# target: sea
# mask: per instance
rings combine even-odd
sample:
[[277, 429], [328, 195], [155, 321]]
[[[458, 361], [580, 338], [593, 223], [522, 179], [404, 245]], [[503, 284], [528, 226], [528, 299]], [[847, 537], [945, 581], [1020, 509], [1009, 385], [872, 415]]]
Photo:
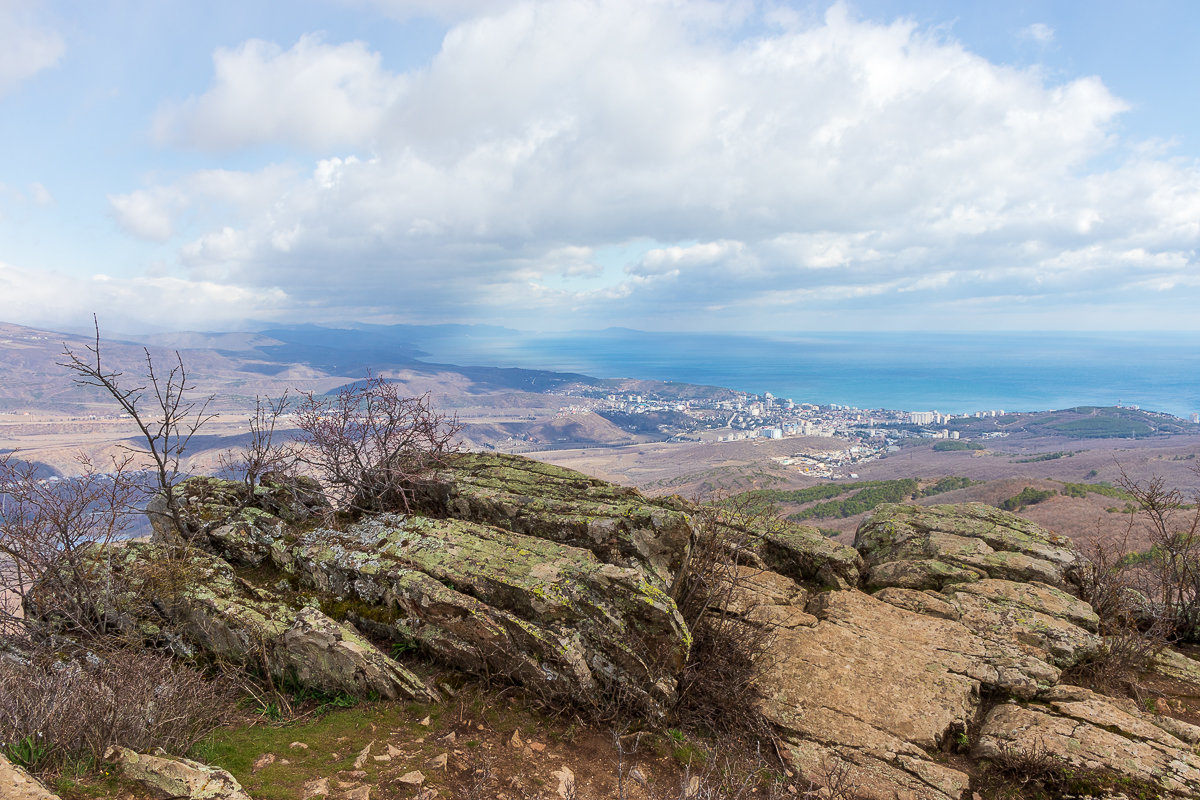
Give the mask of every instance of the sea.
[[803, 402], [901, 410], [930, 410], [958, 414], [987, 410], [1044, 411], [1084, 405], [1133, 406], [1186, 418], [1200, 410], [1200, 333], [1072, 333], [812, 332], [777, 334], [660, 333], [621, 328], [571, 333], [526, 333], [506, 329], [453, 326], [453, 330], [420, 343], [426, 361], [577, 372], [595, 377], [650, 379], [712, 385]]

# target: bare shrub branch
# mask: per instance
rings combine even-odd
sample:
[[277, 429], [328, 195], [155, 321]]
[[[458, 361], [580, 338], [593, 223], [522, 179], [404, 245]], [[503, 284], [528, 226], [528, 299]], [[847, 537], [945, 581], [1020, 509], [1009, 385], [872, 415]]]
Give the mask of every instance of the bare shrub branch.
[[1145, 620], [1143, 626], [1158, 625], [1174, 638], [1185, 640], [1200, 640], [1200, 498], [1194, 498], [1197, 502], [1189, 505], [1180, 490], [1168, 488], [1160, 475], [1143, 482], [1134, 481], [1122, 467], [1118, 484], [1134, 498], [1137, 507], [1130, 521], [1130, 530], [1148, 538], [1150, 548], [1128, 564], [1138, 590], [1144, 598], [1141, 613]]
[[108, 368], [102, 358], [98, 321], [94, 315], [95, 339], [81, 354], [64, 345], [64, 362], [58, 363], [75, 374], [75, 384], [102, 389], [136, 425], [147, 448], [147, 454], [129, 447], [133, 454], [150, 456], [155, 479], [155, 491], [161, 494], [166, 505], [168, 519], [181, 539], [187, 539], [187, 530], [173, 489], [180, 480], [182, 458], [192, 439], [204, 424], [217, 415], [206, 410], [213, 397], [197, 400], [188, 399], [194, 389], [178, 351], [174, 352], [174, 363], [164, 375], [155, 365], [148, 348], [144, 348], [145, 374], [137, 385], [126, 384], [124, 372]]
[[418, 397], [401, 397], [394, 383], [370, 374], [363, 382], [344, 388], [332, 397], [317, 397], [309, 392], [295, 414], [305, 447], [304, 460], [317, 471], [338, 511], [353, 513], [384, 511], [408, 511], [412, 487], [426, 480], [433, 470], [445, 465], [447, 457], [458, 450], [457, 434], [461, 431], [457, 419], [433, 410], [428, 394]]
[[37, 621], [26, 618], [21, 607], [22, 601], [36, 607], [38, 620], [53, 620], [56, 628], [87, 636], [100, 633], [98, 620], [111, 588], [97, 576], [97, 562], [90, 556], [123, 533], [139, 489], [129, 474], [130, 457], [113, 461], [110, 472], [99, 472], [87, 458], [79, 456], [82, 475], [60, 480], [39, 479], [36, 465], [7, 454], [0, 457], [0, 636], [26, 638]]
[[22, 662], [0, 658], [0, 749], [38, 771], [82, 761], [99, 762], [109, 745], [122, 745], [143, 753], [157, 747], [180, 755], [228, 718], [233, 708], [233, 696], [225, 684], [205, 678], [194, 670], [173, 663], [168, 656], [126, 649], [93, 649], [67, 658], [46, 648], [34, 648]]

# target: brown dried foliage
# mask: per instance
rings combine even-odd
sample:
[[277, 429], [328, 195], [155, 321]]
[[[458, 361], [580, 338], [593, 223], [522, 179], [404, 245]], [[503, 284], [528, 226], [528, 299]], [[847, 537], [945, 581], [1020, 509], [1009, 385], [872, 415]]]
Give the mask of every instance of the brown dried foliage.
[[35, 648], [20, 655], [6, 654], [0, 661], [0, 749], [38, 771], [71, 765], [77, 767], [99, 762], [110, 745], [121, 745], [144, 753], [157, 747], [181, 755], [202, 737], [226, 720], [234, 708], [232, 692], [224, 683], [207, 679], [192, 669], [173, 663], [168, 656], [129, 649], [88, 649], [66, 657], [47, 648]]
[[433, 410], [429, 396], [402, 397], [394, 384], [381, 377], [369, 375], [364, 381], [344, 388], [331, 397], [317, 397], [309, 392], [295, 414], [302, 433], [304, 461], [316, 471], [337, 510], [354, 515], [380, 511], [408, 511], [412, 487], [425, 481], [459, 448], [457, 419]]

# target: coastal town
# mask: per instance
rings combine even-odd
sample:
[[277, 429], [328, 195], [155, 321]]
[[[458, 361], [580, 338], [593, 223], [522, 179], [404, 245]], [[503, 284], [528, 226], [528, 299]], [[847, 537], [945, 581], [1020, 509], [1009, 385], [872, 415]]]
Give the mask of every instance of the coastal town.
[[[848, 443], [843, 449], [776, 457], [777, 462], [816, 478], [856, 477], [853, 465], [877, 459], [899, 449], [903, 439], [960, 440], [967, 425], [978, 432], [979, 422], [1003, 417], [1006, 411], [993, 409], [958, 415], [935, 411], [910, 411], [860, 408], [838, 404], [815, 404], [777, 396], [769, 391], [759, 394], [729, 390], [714, 396], [678, 398], [642, 393], [582, 394], [557, 412], [559, 417], [595, 413], [618, 424], [641, 419], [640, 430], [646, 431], [645, 420], [653, 421], [660, 440], [718, 445], [729, 442], [815, 437], [842, 439]], [[980, 432], [980, 439], [1007, 435], [1003, 431]]]

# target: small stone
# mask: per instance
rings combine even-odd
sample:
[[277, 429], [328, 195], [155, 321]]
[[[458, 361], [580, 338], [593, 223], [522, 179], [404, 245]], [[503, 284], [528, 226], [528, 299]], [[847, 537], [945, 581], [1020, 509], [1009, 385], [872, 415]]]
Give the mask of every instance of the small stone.
[[389, 757], [395, 758], [403, 755], [403, 751], [400, 749], [389, 743], [387, 746], [387, 753]]
[[290, 765], [290, 760], [281, 758], [278, 762], [281, 765]]
[[552, 773], [552, 776], [558, 779], [557, 793], [562, 800], [569, 800], [575, 796], [575, 779], [574, 774], [565, 763], [560, 769]]
[[545, 751], [546, 747], [545, 743], [535, 742], [529, 742], [529, 749], [537, 753], [541, 753]]
[[418, 794], [416, 800], [432, 800], [438, 796], [438, 790], [431, 787], [426, 787]]
[[376, 762], [389, 762], [392, 760], [392, 756], [389, 754], [378, 755], [372, 756], [372, 759]]
[[410, 771], [396, 780], [400, 783], [412, 786], [419, 786], [424, 783], [425, 777], [421, 771]]
[[485, 726], [481, 723], [476, 725], [476, 729], [480, 731], [481, 731], [485, 730]]
[[301, 794], [302, 800], [309, 800], [314, 797], [321, 796], [325, 796], [329, 794], [329, 782], [328, 778], [319, 778], [307, 782], [303, 784]]
[[366, 772], [362, 770], [354, 770], [347, 773], [348, 776], [354, 779], [359, 780], [364, 779], [368, 776]]
[[369, 800], [371, 787], [368, 785], [361, 785], [347, 790], [342, 796], [344, 800]]
[[431, 725], [431, 717], [426, 715], [419, 723], [421, 726], [428, 727]]
[[517, 749], [520, 749], [525, 745], [521, 737], [518, 728], [516, 731], [515, 729], [510, 741], [511, 746]]
[[454, 744], [456, 741], [456, 733], [452, 731], [442, 739], [449, 744]]
[[275, 762], [277, 758], [275, 754], [271, 753], [267, 753], [259, 756], [252, 764], [252, 772], [255, 773], [267, 766]]
[[787, 787], [787, 791], [791, 794], [795, 795], [798, 794], [798, 791], [794, 785], [790, 784]]
[[698, 796], [700, 789], [700, 777], [694, 774], [690, 779], [684, 796], [689, 800]]
[[372, 740], [357, 756], [354, 762], [354, 768], [357, 770], [361, 770], [364, 765], [366, 764], [372, 748], [376, 741]]
[[292, 749], [302, 749], [306, 750], [309, 749], [309, 745], [303, 742], [295, 741], [288, 746]]
[[432, 758], [427, 762], [427, 766], [432, 769], [446, 769], [448, 762], [448, 753], [444, 752]]

